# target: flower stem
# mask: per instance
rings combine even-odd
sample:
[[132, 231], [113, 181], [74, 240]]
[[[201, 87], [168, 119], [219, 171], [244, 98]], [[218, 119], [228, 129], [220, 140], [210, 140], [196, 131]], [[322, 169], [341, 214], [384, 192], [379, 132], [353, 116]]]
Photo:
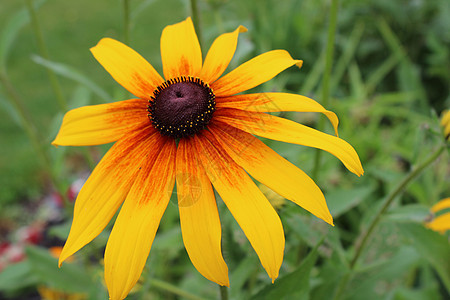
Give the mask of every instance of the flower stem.
[[191, 8], [192, 18], [197, 35], [200, 44], [201, 46], [203, 41], [202, 37], [202, 33], [200, 16], [198, 7], [197, 2], [197, 0], [190, 0]]
[[129, 0], [122, 0], [123, 18], [123, 40], [125, 44], [130, 45], [130, 11]]
[[30, 114], [24, 105], [22, 100], [17, 92], [14, 88], [5, 72], [0, 72], [0, 82], [6, 92], [8, 97], [6, 97], [14, 108], [20, 120], [20, 122], [37, 154], [46, 172], [51, 179], [54, 186], [56, 190], [60, 191], [61, 196], [65, 205], [67, 206], [68, 202], [67, 198], [65, 194], [61, 192], [61, 184], [59, 179], [53, 173], [51, 166], [51, 162], [46, 152], [42, 146], [40, 141], [43, 140], [35, 126], [32, 122]]
[[220, 299], [223, 300], [227, 300], [229, 299], [228, 294], [228, 287], [224, 286], [219, 286], [220, 290]]
[[193, 300], [204, 300], [204, 298], [199, 297], [181, 289], [176, 286], [164, 281], [159, 280], [154, 278], [152, 278], [151, 280], [150, 278], [150, 283], [153, 287], [161, 289], [172, 293], [173, 294], [180, 296], [181, 298]]
[[[33, 2], [32, 0], [27, 0], [26, 2], [27, 6], [31, 19], [34, 33], [37, 43], [40, 54], [44, 59], [49, 60], [49, 56], [48, 52], [43, 36], [40, 25]], [[54, 72], [50, 69], [46, 68], [49, 79], [52, 87], [56, 96], [57, 101], [61, 111], [65, 112], [68, 108], [67, 103], [63, 95], [63, 93], [58, 80]]]
[[[338, 14], [339, 0], [332, 0], [330, 12], [330, 19], [328, 28], [327, 41], [325, 68], [323, 77], [322, 82], [322, 104], [327, 110], [329, 105], [329, 93], [330, 79], [333, 61], [334, 51], [334, 46], [335, 34], [337, 26], [337, 18]], [[316, 181], [318, 177], [318, 171], [320, 167], [321, 161], [321, 156], [322, 150], [317, 149], [315, 156], [312, 177]], [[318, 129], [322, 131], [325, 126], [325, 119], [320, 116], [318, 127]]]
[[443, 143], [438, 150], [431, 155], [423, 162], [409, 173], [385, 199], [383, 204], [370, 223], [367, 229], [363, 231], [358, 239], [360, 242], [356, 246], [352, 260], [350, 262], [349, 271], [342, 279], [338, 287], [334, 296], [335, 300], [339, 299], [344, 291], [355, 269], [357, 263], [371, 235], [381, 219], [383, 215], [388, 209], [395, 199], [406, 187], [410, 182], [421, 174], [423, 170], [434, 162], [442, 153], [447, 146]]
[[40, 144], [40, 140], [42, 140], [37, 130], [32, 121], [30, 114], [26, 109], [24, 104], [17, 92], [12, 85], [8, 77], [5, 72], [0, 72], [0, 81], [4, 88], [7, 94], [8, 98], [16, 111], [22, 125], [32, 144], [45, 167], [48, 172], [50, 169], [50, 161], [46, 153], [42, 148]]
[[[47, 60], [50, 60], [49, 55], [43, 36], [35, 8], [33, 4], [33, 0], [27, 0], [26, 2], [27, 6], [31, 19], [35, 37], [36, 39], [41, 57]], [[60, 85], [56, 75], [50, 68], [46, 68], [47, 73], [53, 90], [55, 95], [61, 112], [65, 113], [68, 109], [68, 105], [66, 99], [65, 99]], [[94, 161], [87, 150], [83, 149], [82, 152], [90, 168], [93, 169], [94, 165]]]

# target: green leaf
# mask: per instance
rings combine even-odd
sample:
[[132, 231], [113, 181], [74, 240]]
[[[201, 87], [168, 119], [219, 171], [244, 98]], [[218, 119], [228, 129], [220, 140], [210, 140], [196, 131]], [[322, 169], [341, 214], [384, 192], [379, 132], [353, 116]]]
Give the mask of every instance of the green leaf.
[[399, 228], [404, 235], [408, 238], [411, 243], [424, 259], [430, 263], [439, 275], [448, 292], [450, 292], [450, 244], [445, 236], [426, 228], [420, 224], [399, 224]]
[[349, 75], [351, 91], [352, 98], [364, 100], [367, 99], [367, 95], [366, 88], [365, 84], [364, 84], [360, 68], [359, 67], [356, 63], [357, 62], [354, 62], [350, 64], [349, 71]]
[[333, 252], [329, 258], [325, 259], [323, 264], [318, 269], [318, 274], [315, 279], [311, 284], [311, 295], [310, 299], [315, 300], [329, 299], [342, 279], [343, 275], [344, 277], [348, 271], [348, 265], [344, 264], [342, 260], [335, 251]]
[[327, 201], [328, 206], [333, 217], [336, 218], [341, 215], [348, 211], [352, 208], [358, 205], [370, 195], [374, 192], [374, 185], [367, 185], [369, 186], [360, 187], [349, 190], [334, 190], [331, 192], [326, 194], [325, 197]]
[[72, 222], [71, 218], [70, 220], [58, 225], [51, 226], [48, 232], [49, 236], [59, 238], [57, 239], [66, 240], [69, 234]]
[[80, 107], [89, 105], [90, 104], [91, 96], [91, 91], [86, 87], [82, 85], [80, 85], [74, 90], [69, 102], [69, 109], [72, 109]]
[[365, 25], [362, 21], [358, 21], [360, 22], [356, 23], [350, 35], [349, 39], [345, 41], [344, 48], [342, 55], [336, 61], [336, 66], [334, 69], [333, 74], [330, 79], [330, 91], [334, 91], [334, 90], [338, 85], [349, 65], [351, 61], [355, 56], [355, 52], [363, 34]]
[[10, 293], [15, 292], [30, 286], [36, 285], [38, 282], [37, 276], [31, 274], [31, 267], [29, 262], [30, 261], [26, 260], [21, 262], [10, 265], [0, 272], [0, 292]]
[[387, 259], [379, 259], [381, 260], [369, 266], [365, 266], [364, 271], [360, 270], [352, 281], [347, 289], [346, 298], [348, 300], [356, 300], [361, 299], [370, 300], [385, 299], [392, 291], [395, 287], [401, 284], [410, 271], [417, 267], [421, 257], [411, 246], [404, 246], [399, 248], [395, 254]]
[[400, 300], [404, 299], [413, 300], [434, 299], [440, 299], [442, 298], [437, 287], [430, 287], [418, 289], [413, 289], [402, 287], [400, 287], [395, 291], [393, 299], [397, 299]]
[[[8, 23], [4, 26], [0, 36], [0, 69], [4, 69], [6, 67], [6, 63], [7, 57], [14, 42], [21, 28], [27, 24], [30, 20], [28, 11], [26, 9], [22, 9], [12, 16]], [[34, 1], [35, 10], [37, 9], [47, 0]]]
[[131, 20], [134, 20], [139, 17], [142, 13], [146, 11], [147, 8], [156, 2], [155, 0], [145, 0], [147, 1], [142, 1], [131, 13]]
[[56, 258], [52, 257], [48, 250], [33, 246], [26, 247], [26, 253], [30, 263], [31, 269], [31, 274], [39, 279], [39, 283], [65, 292], [86, 292], [91, 289], [92, 281], [88, 273], [79, 266], [75, 264], [66, 262], [61, 268], [58, 268], [58, 263]]
[[95, 94], [101, 98], [105, 101], [110, 102], [112, 97], [90, 79], [88, 77], [72, 67], [64, 64], [55, 62], [42, 58], [41, 56], [33, 55], [32, 58], [34, 62], [47, 68], [62, 76], [73, 80], [88, 88]]
[[308, 75], [307, 74], [306, 79], [305, 81], [300, 89], [300, 93], [304, 95], [310, 94], [318, 84], [322, 75], [325, 65], [325, 59], [326, 53], [325, 48], [321, 53], [319, 58], [317, 59]]
[[256, 255], [249, 255], [238, 264], [235, 269], [233, 269], [230, 275], [230, 282], [232, 282], [230, 289], [230, 295], [232, 299], [248, 299], [249, 297], [247, 289], [244, 288], [245, 284], [249, 279], [253, 275], [258, 271], [259, 263]]
[[430, 215], [429, 208], [423, 205], [419, 204], [412, 204], [410, 205], [406, 205], [391, 209], [388, 213], [384, 218], [387, 220], [397, 222], [412, 222], [421, 223]]
[[[84, 106], [89, 105], [91, 96], [91, 91], [87, 88], [85, 86], [79, 85], [74, 91], [70, 99], [69, 104], [69, 109], [72, 109]], [[61, 126], [63, 120], [64, 114], [62, 113], [58, 113], [53, 116], [49, 129], [48, 141], [52, 141], [57, 134]]]
[[155, 251], [162, 251], [169, 255], [174, 255], [180, 251], [184, 247], [181, 235], [181, 230], [179, 226], [178, 226], [169, 230], [161, 232], [158, 232], [153, 243], [152, 250]]
[[18, 127], [22, 127], [23, 125], [21, 121], [20, 117], [17, 111], [10, 102], [9, 100], [8, 102], [2, 94], [0, 94], [0, 107], [4, 107], [3, 108], [7, 113], [7, 114], [13, 121]]
[[264, 288], [251, 299], [299, 299], [297, 300], [305, 299], [309, 299], [309, 293], [310, 287], [309, 283], [310, 279], [310, 272], [316, 261], [318, 256], [318, 249], [324, 240], [324, 236], [315, 247], [311, 251], [299, 267], [298, 269], [279, 279], [272, 285], [270, 285]]

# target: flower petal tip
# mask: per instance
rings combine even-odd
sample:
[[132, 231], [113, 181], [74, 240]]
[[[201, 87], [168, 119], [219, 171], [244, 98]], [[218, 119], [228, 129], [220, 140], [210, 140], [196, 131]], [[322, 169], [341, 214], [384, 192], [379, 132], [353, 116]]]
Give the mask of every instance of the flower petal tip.
[[73, 253], [68, 253], [67, 249], [64, 246], [59, 256], [58, 263], [58, 264], [59, 269], [62, 265], [64, 261], [65, 262]]
[[239, 33], [243, 33], [248, 31], [248, 29], [244, 26], [241, 25], [237, 28], [239, 29]]
[[230, 286], [228, 274], [228, 268], [226, 273], [219, 274], [215, 274], [218, 276], [210, 277], [206, 277], [210, 280], [221, 286], [229, 287]]
[[111, 40], [113, 40], [113, 39], [106, 37], [101, 39], [100, 40], [95, 46], [94, 46], [89, 49], [92, 53], [93, 51], [93, 50], [101, 44], [102, 44]]
[[220, 286], [224, 286], [228, 288], [230, 287], [229, 281], [227, 277], [227, 280], [224, 282], [218, 283]]
[[364, 175], [364, 171], [361, 167], [361, 170], [358, 170], [355, 174], [359, 177], [363, 176]]
[[335, 226], [334, 223], [333, 219], [331, 216], [329, 219], [325, 220], [324, 221], [330, 225], [334, 227]]
[[272, 284], [274, 284], [275, 280], [278, 278], [279, 274], [279, 268], [278, 268], [275, 273], [272, 274], [268, 273], [268, 274], [272, 281]]
[[299, 68], [301, 68], [303, 64], [303, 61], [301, 60], [296, 60], [295, 65]]

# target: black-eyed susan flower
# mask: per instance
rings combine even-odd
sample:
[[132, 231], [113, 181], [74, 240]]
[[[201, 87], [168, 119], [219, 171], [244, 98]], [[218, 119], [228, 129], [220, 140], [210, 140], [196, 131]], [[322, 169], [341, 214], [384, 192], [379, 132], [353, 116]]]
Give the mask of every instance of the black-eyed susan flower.
[[336, 130], [338, 123], [336, 115], [311, 99], [298, 95], [283, 93], [240, 94], [271, 79], [283, 70], [294, 65], [301, 66], [302, 61], [293, 59], [285, 50], [275, 50], [259, 55], [221, 77], [234, 54], [239, 34], [247, 30], [242, 26], [230, 33], [220, 35], [213, 43], [204, 61], [192, 21], [189, 17], [184, 21], [167, 27], [162, 31], [161, 50], [164, 80], [148, 62], [132, 49], [114, 39], [104, 38], [91, 50], [94, 56], [116, 81], [137, 97], [114, 103], [83, 107], [69, 111], [53, 144], [79, 146], [116, 142], [99, 163], [79, 193], [75, 205], [74, 217], [70, 233], [60, 257], [60, 263], [89, 242], [101, 232], [122, 205], [109, 238], [105, 252], [105, 279], [111, 299], [123, 299], [140, 277], [161, 219], [176, 181], [182, 235], [186, 250], [193, 264], [202, 275], [220, 285], [229, 286], [228, 271], [221, 252], [221, 226], [213, 186], [237, 221], [259, 257], [263, 266], [272, 280], [277, 278], [282, 261], [285, 241], [282, 225], [276, 212], [248, 174], [268, 187], [329, 223], [334, 224], [322, 193], [310, 177], [262, 143], [256, 136], [318, 148], [329, 152], [338, 158], [353, 173], [361, 175], [363, 170], [357, 154], [353, 148], [342, 139], [267, 113], [278, 111], [320, 112], [328, 117]]
[[437, 214], [430, 222], [426, 223], [426, 226], [431, 229], [438, 232], [443, 233], [448, 230], [450, 230], [450, 197], [442, 200], [438, 202], [434, 205], [430, 209], [433, 215]]

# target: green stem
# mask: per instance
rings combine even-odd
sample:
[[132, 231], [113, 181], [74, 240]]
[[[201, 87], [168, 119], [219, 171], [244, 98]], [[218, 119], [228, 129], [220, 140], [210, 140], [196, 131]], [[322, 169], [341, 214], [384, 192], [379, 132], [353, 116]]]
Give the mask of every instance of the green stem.
[[[32, 22], [32, 25], [37, 42], [40, 54], [44, 59], [49, 60], [49, 55], [43, 36], [35, 8], [32, 0], [27, 0], [26, 2]], [[60, 85], [56, 75], [50, 68], [46, 68], [47, 73], [53, 90], [60, 108], [61, 112], [65, 113], [68, 109], [68, 105], [65, 99]], [[90, 168], [93, 169], [94, 167], [94, 162], [87, 150], [83, 149], [82, 152]]]
[[129, 45], [130, 43], [130, 13], [129, 0], [122, 0], [123, 16], [123, 40], [125, 44]]
[[383, 204], [374, 217], [366, 230], [362, 232], [358, 240], [361, 240], [357, 245], [352, 259], [349, 266], [349, 272], [344, 276], [339, 285], [334, 298], [336, 300], [340, 298], [346, 287], [349, 280], [350, 279], [358, 261], [371, 235], [381, 219], [381, 218], [396, 198], [406, 187], [410, 182], [421, 174], [423, 170], [434, 162], [442, 153], [447, 146], [444, 144], [435, 152], [431, 155], [423, 162], [409, 173], [385, 199]]
[[[24, 104], [16, 90], [14, 88], [5, 72], [0, 72], [0, 82], [3, 86], [6, 92], [8, 97], [6, 97], [14, 108], [20, 120], [21, 124], [29, 138], [37, 154], [43, 165], [46, 172], [51, 179], [54, 186], [56, 190], [61, 191], [62, 186], [58, 178], [52, 173], [51, 163], [50, 159], [47, 154], [42, 147], [41, 142], [43, 139], [39, 134], [39, 133], [32, 121], [30, 114], [26, 109]], [[63, 200], [66, 207], [69, 203], [65, 193], [61, 192]]]
[[32, 121], [30, 113], [26, 110], [25, 105], [12, 85], [6, 73], [2, 72], [0, 75], [0, 81], [9, 97], [5, 97], [10, 100], [11, 105], [12, 104], [20, 119], [21, 124], [26, 132], [32, 144], [39, 156], [42, 162], [49, 172], [50, 161], [48, 157], [41, 147], [40, 142], [42, 139]]
[[223, 300], [227, 300], [229, 299], [228, 294], [228, 287], [224, 286], [219, 286], [220, 290], [220, 299]]
[[[31, 18], [34, 34], [36, 39], [40, 54], [45, 60], [50, 60], [48, 51], [44, 40], [39, 21], [35, 8], [33, 4], [33, 0], [26, 0], [27, 7]], [[63, 113], [68, 110], [68, 106], [67, 102], [64, 97], [62, 90], [56, 75], [50, 68], [46, 68], [47, 74], [61, 111]], [[82, 153], [85, 157], [87, 162], [91, 169], [94, 167], [94, 162], [87, 150], [82, 150]]]
[[[40, 54], [44, 59], [49, 60], [49, 56], [48, 52], [43, 36], [40, 26], [39, 20], [36, 13], [32, 0], [26, 0], [27, 7], [31, 18], [34, 33], [37, 43]], [[55, 94], [56, 98], [62, 112], [68, 111], [68, 106], [66, 101], [63, 95], [63, 93], [58, 80], [55, 74], [51, 69], [47, 68], [47, 72], [50, 82]]]
[[190, 0], [191, 8], [192, 18], [197, 35], [200, 44], [201, 46], [203, 41], [202, 36], [201, 23], [199, 11], [197, 3], [197, 0]]
[[[329, 105], [329, 91], [330, 79], [333, 61], [334, 51], [334, 46], [335, 34], [337, 26], [337, 18], [338, 14], [339, 0], [333, 0], [331, 5], [330, 14], [330, 19], [328, 29], [327, 41], [326, 56], [325, 68], [322, 83], [322, 104], [327, 110]], [[318, 148], [315, 155], [314, 164], [312, 175], [312, 179], [317, 180], [318, 178], [318, 170], [320, 169], [321, 159], [321, 152]], [[322, 131], [325, 126], [325, 121], [323, 117], [319, 119], [318, 129]]]
[[151, 280], [150, 278], [150, 283], [153, 287], [170, 292], [181, 297], [181, 298], [193, 300], [204, 300], [204, 298], [199, 297], [181, 289], [176, 286], [171, 284], [167, 282], [152, 278]]

